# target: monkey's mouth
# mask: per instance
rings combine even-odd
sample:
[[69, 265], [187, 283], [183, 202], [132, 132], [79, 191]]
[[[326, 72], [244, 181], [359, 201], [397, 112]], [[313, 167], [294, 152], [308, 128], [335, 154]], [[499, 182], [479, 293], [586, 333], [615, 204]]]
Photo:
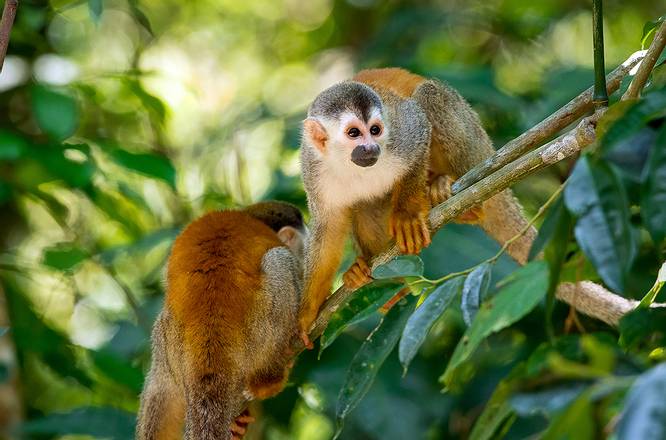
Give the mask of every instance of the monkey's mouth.
[[379, 145], [374, 144], [370, 145], [359, 145], [352, 150], [351, 157], [352, 162], [359, 166], [364, 167], [368, 167], [374, 165], [378, 160], [380, 153]]

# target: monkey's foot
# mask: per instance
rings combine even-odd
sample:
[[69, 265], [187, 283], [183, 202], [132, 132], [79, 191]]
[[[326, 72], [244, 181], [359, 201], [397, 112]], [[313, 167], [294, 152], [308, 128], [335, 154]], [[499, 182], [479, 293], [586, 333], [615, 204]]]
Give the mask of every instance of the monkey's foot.
[[232, 439], [234, 440], [238, 440], [242, 439], [247, 431], [247, 428], [249, 424], [255, 421], [255, 418], [251, 416], [248, 409], [245, 409], [232, 423], [231, 427]]
[[[450, 175], [440, 175], [432, 177], [428, 187], [428, 193], [431, 204], [433, 207], [442, 203], [452, 196], [451, 186], [455, 180]], [[483, 218], [483, 208], [480, 206], [474, 206], [457, 217], [455, 221], [456, 223], [469, 224], [479, 224]]]
[[315, 347], [309, 337], [309, 332], [312, 325], [316, 318], [318, 310], [316, 310], [309, 308], [304, 308], [300, 314], [298, 327], [299, 331], [299, 336], [302, 341], [307, 349], [312, 349]]
[[357, 256], [357, 258], [353, 265], [344, 273], [343, 278], [344, 285], [349, 289], [355, 290], [372, 281], [371, 274], [371, 269], [363, 258]]
[[429, 246], [431, 242], [430, 232], [427, 217], [428, 212], [426, 210], [416, 215], [413, 215], [403, 211], [393, 211], [389, 219], [389, 235], [395, 239], [397, 245], [402, 253], [413, 254], [417, 254], [425, 247]]

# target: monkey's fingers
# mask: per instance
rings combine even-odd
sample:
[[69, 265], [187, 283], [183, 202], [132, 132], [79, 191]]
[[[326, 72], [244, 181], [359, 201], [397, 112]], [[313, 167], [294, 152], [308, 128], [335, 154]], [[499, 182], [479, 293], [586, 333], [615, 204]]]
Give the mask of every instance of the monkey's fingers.
[[357, 289], [372, 281], [371, 275], [371, 271], [367, 264], [360, 256], [356, 261], [343, 275], [343, 281], [346, 287], [353, 290]]
[[307, 331], [301, 331], [300, 333], [300, 337], [304, 344], [307, 349], [312, 349], [315, 347], [314, 346], [308, 335]]
[[433, 176], [430, 185], [429, 183], [428, 189], [430, 201], [432, 206], [436, 206], [451, 197], [452, 193], [451, 186], [454, 180], [451, 176], [444, 175]]
[[411, 221], [405, 221], [401, 223], [405, 244], [408, 254], [417, 254], [416, 248], [415, 237], [413, 233], [412, 228]]

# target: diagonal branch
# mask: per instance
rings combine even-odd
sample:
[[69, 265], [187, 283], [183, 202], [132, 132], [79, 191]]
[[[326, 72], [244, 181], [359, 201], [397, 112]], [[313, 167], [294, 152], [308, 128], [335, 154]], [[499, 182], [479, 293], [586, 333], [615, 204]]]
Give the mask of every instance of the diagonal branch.
[[9, 39], [18, 6], [18, 0], [5, 0], [4, 8], [0, 22], [0, 72], [2, 69], [9, 42]]
[[624, 100], [631, 99], [635, 99], [639, 97], [640, 93], [646, 82], [666, 44], [666, 21], [661, 23], [655, 33], [653, 40], [630, 85], [622, 98]]
[[[576, 121], [593, 109], [593, 101], [594, 87], [592, 86], [542, 121], [505, 145], [492, 156], [472, 169], [453, 184], [452, 190], [454, 194], [463, 190], [476, 182], [498, 170], [555, 135], [560, 131]], [[610, 73], [607, 77], [607, 90], [609, 95], [619, 89], [622, 80], [630, 71], [645, 55], [646, 51], [640, 51], [631, 55], [625, 62]]]

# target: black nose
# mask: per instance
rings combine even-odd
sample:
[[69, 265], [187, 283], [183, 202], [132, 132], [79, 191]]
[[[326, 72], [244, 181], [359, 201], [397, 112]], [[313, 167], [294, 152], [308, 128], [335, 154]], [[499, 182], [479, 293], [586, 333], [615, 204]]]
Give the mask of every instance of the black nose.
[[379, 157], [380, 153], [380, 149], [378, 144], [366, 144], [356, 146], [351, 153], [351, 160], [357, 165], [362, 167], [366, 167], [374, 165], [377, 161]]

